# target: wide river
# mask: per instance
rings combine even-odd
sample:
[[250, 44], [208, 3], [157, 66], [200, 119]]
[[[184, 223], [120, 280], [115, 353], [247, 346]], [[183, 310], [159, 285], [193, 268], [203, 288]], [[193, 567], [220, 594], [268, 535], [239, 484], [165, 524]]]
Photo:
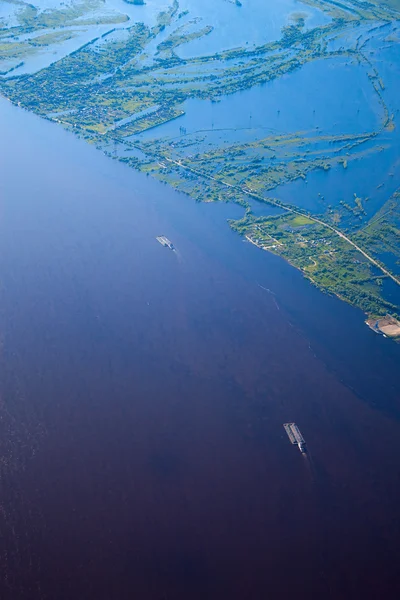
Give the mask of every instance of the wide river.
[[[225, 220], [242, 214], [238, 208], [225, 205], [202, 205], [106, 157], [65, 131], [1, 100], [0, 105], [0, 335], [0, 571], [2, 600], [251, 600], [309, 598], [390, 600], [400, 598], [400, 376], [400, 346], [369, 331], [360, 312], [318, 291], [285, 262], [250, 245], [230, 230]], [[306, 457], [290, 444], [281, 424], [296, 420], [307, 441], [309, 453]], [[176, 253], [162, 247], [154, 238], [163, 233], [176, 243]]]

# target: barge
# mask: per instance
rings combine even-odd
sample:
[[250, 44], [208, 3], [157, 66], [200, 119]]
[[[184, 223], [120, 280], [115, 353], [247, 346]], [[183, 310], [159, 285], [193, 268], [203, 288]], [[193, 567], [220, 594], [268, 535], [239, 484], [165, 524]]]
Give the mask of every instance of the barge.
[[159, 243], [165, 247], [167, 247], [172, 250], [176, 249], [175, 248], [173, 244], [167, 237], [163, 236], [157, 236], [156, 239]]
[[298, 427], [295, 423], [284, 423], [283, 426], [288, 436], [291, 443], [297, 445], [301, 453], [305, 454], [307, 452], [306, 443]]

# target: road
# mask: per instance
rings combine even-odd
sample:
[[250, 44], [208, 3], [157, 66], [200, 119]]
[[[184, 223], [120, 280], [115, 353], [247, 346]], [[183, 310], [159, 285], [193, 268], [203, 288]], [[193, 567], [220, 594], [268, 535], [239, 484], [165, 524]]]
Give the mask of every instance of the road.
[[385, 275], [394, 281], [398, 285], [400, 286], [400, 280], [377, 261], [347, 236], [339, 230], [318, 218], [297, 210], [290, 206], [283, 204], [279, 201], [276, 201], [272, 198], [266, 198], [258, 194], [251, 190], [234, 185], [204, 173], [179, 161], [170, 158], [162, 157], [167, 161], [174, 164], [179, 167], [187, 170], [201, 177], [212, 180], [231, 189], [236, 190], [260, 201], [268, 203], [288, 212], [302, 216], [305, 216], [312, 221], [322, 226], [327, 228], [346, 241], [365, 257], [369, 262], [375, 266]]

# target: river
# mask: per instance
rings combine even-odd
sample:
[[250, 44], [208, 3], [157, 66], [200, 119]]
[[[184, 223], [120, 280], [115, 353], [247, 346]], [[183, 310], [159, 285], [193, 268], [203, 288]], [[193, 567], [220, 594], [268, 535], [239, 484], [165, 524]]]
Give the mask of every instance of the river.
[[[242, 214], [239, 208], [223, 205], [201, 205], [107, 157], [60, 128], [1, 100], [0, 335], [0, 480], [1, 484], [0, 541], [1, 598], [5, 600], [137, 599], [144, 600], [284, 599], [288, 598], [393, 599], [400, 597], [399, 560], [400, 346], [369, 331], [360, 312], [316, 290], [285, 262], [242, 241], [227, 225], [226, 219]], [[289, 442], [281, 424], [296, 420], [307, 442], [310, 454], [303, 456]], [[154, 239], [164, 233], [176, 244], [176, 253], [162, 247]]]

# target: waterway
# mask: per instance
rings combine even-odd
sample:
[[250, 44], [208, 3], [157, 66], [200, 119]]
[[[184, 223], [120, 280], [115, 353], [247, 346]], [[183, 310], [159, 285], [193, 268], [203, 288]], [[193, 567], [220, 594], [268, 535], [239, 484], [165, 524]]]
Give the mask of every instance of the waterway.
[[270, 0], [248, 0], [237, 6], [235, 0], [182, 0], [180, 7], [189, 11], [189, 17], [202, 17], [202, 24], [211, 24], [215, 27], [210, 35], [192, 41], [178, 49], [178, 55], [184, 58], [212, 54], [227, 48], [242, 47], [249, 44], [256, 46], [280, 38], [282, 28], [293, 22], [293, 17], [300, 16], [304, 18], [306, 28], [310, 28], [330, 22], [330, 18], [320, 10], [297, 0], [282, 0], [278, 3]]
[[[396, 599], [400, 592], [399, 564], [400, 346], [368, 330], [359, 311], [319, 292], [283, 261], [244, 242], [227, 227], [226, 219], [241, 214], [239, 208], [222, 205], [199, 205], [163, 185], [112, 160], [56, 126], [0, 100], [1, 147], [0, 212], [0, 479], [1, 483], [0, 542], [0, 596], [5, 600], [132, 599], [150, 600], [298, 598]], [[290, 444], [281, 424], [296, 420], [309, 446], [306, 458]], [[164, 233], [176, 244], [176, 253], [162, 247], [154, 238]]]
[[[256, 45], [279, 38], [283, 27], [293, 22], [293, 16], [302, 16], [305, 20], [305, 27], [310, 28], [329, 22], [330, 18], [321, 11], [294, 0], [285, 0], [278, 4], [269, 0], [250, 0], [240, 7], [230, 0], [201, 0], [182, 0], [179, 5], [180, 20], [166, 27], [165, 32], [146, 48], [150, 55], [155, 52], [158, 44], [175, 30], [178, 26], [193, 25], [193, 20], [197, 20], [202, 26], [212, 24], [214, 29], [211, 35], [192, 41], [178, 50], [182, 58], [217, 52], [223, 49], [247, 45], [249, 38]], [[124, 30], [141, 21], [151, 27], [156, 24], [158, 13], [170, 10], [173, 4], [168, 0], [155, 0], [138, 5], [122, 0], [108, 0], [104, 3], [82, 3], [82, 16], [71, 15], [67, 27], [63, 24], [61, 28], [55, 27], [51, 32], [70, 32], [72, 38], [61, 43], [53, 43], [39, 49], [31, 47], [18, 58], [11, 56], [9, 60], [2, 60], [0, 70], [5, 71], [14, 68], [13, 75], [21, 75], [35, 72], [66, 56], [89, 42], [96, 37], [100, 37], [112, 29]], [[10, 26], [17, 26], [19, 22], [18, 17], [19, 5], [0, 5], [0, 16]], [[40, 11], [49, 10], [65, 11], [64, 3], [57, 0], [36, 0], [35, 5]], [[20, 40], [37, 36], [29, 33], [20, 36]], [[39, 34], [49, 33], [44, 28]], [[128, 18], [119, 22], [121, 16]]]
[[[183, 103], [184, 116], [142, 133], [138, 138], [149, 139], [167, 137], [172, 138], [180, 136], [180, 128], [185, 127], [188, 133], [212, 134], [214, 129], [220, 132], [218, 143], [226, 139], [232, 143], [242, 143], [266, 137], [272, 133], [283, 134], [298, 132], [307, 132], [311, 135], [363, 134], [372, 131], [379, 126], [382, 111], [375, 94], [371, 91], [364, 67], [346, 62], [341, 58], [314, 61], [305, 65], [300, 69], [268, 83], [222, 97], [218, 102], [190, 99]], [[339, 80], [347, 88], [346, 97], [335, 94]], [[296, 93], [296, 104], [287, 102]], [[323, 78], [324, 86], [319, 85]]]

